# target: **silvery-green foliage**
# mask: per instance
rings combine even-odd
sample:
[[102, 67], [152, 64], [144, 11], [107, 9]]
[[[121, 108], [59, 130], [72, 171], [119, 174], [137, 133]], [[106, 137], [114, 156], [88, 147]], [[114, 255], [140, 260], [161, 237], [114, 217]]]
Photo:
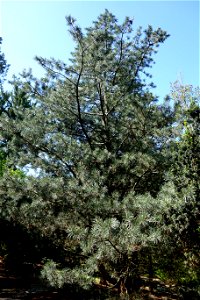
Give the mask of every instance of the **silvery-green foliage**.
[[155, 30], [150, 26], [144, 31], [140, 28], [135, 33], [133, 29], [134, 21], [128, 17], [120, 26], [115, 17], [107, 10], [89, 27], [83, 32], [72, 17], [67, 18], [68, 27], [76, 45], [69, 65], [54, 59], [48, 60], [40, 57], [36, 58], [46, 71], [46, 77], [39, 80], [35, 79], [30, 72], [24, 74], [20, 86], [27, 94], [33, 106], [22, 109], [18, 108], [17, 117], [10, 120], [6, 117], [3, 121], [7, 132], [11, 137], [8, 144], [11, 154], [9, 158], [10, 164], [27, 173], [26, 178], [8, 177], [2, 189], [7, 208], [13, 203], [13, 217], [29, 230], [37, 229], [43, 237], [48, 238], [55, 244], [62, 248], [67, 263], [58, 267], [56, 262], [48, 261], [42, 274], [53, 284], [60, 287], [66, 282], [72, 281], [86, 287], [93, 282], [95, 276], [100, 276], [100, 266], [104, 265], [111, 278], [117, 283], [119, 279], [129, 277], [133, 269], [133, 260], [142, 249], [146, 249], [161, 242], [164, 236], [163, 215], [168, 214], [171, 207], [180, 204], [173, 185], [161, 188], [169, 163], [168, 159], [170, 155], [167, 151], [167, 141], [173, 138], [171, 127], [173, 120], [173, 113], [165, 101], [163, 105], [157, 105], [157, 98], [149, 91], [152, 85], [145, 82], [144, 77], [149, 77], [147, 70], [153, 63], [152, 55], [156, 52], [157, 47], [168, 37], [167, 33], [159, 28]]

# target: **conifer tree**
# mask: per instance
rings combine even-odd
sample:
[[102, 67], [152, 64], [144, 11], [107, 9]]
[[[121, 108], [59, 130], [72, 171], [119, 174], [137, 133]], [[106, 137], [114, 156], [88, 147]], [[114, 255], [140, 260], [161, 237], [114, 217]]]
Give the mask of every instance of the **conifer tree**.
[[[200, 97], [199, 88], [195, 88], [190, 85], [184, 85], [177, 81], [172, 86], [171, 99], [174, 105], [175, 119], [173, 126], [174, 137], [171, 139], [168, 151], [171, 153], [171, 166], [166, 175], [165, 180], [169, 183], [169, 188], [166, 192], [166, 199], [170, 193], [174, 200], [175, 206], [172, 205], [168, 212], [163, 211], [163, 221], [162, 228], [165, 241], [158, 251], [156, 248], [156, 256], [154, 253], [154, 262], [157, 266], [156, 274], [162, 274], [163, 278], [171, 279], [175, 282], [189, 287], [195, 289], [197, 294], [199, 295], [198, 287], [200, 278], [199, 267], [200, 266], [199, 255], [200, 230], [199, 225], [199, 179], [200, 173], [199, 169], [200, 165], [199, 148], [200, 143], [199, 124], [199, 111]], [[193, 298], [199, 296], [185, 295], [184, 297]], [[164, 259], [162, 253], [165, 253]]]
[[193, 277], [191, 274], [191, 278], [195, 277], [199, 285], [200, 276], [199, 269], [200, 263], [199, 258], [200, 226], [200, 207], [199, 203], [200, 197], [200, 119], [200, 93], [199, 89], [189, 85], [184, 85], [176, 82], [173, 87], [173, 92], [172, 94], [175, 101], [177, 116], [177, 127], [180, 133], [173, 151], [174, 161], [171, 171], [171, 177], [175, 184], [180, 198], [182, 199], [182, 204], [178, 211], [174, 211], [171, 220], [173, 220], [174, 234], [176, 240], [179, 240], [179, 245], [184, 253], [188, 269], [194, 271]]
[[166, 98], [163, 104], [157, 104], [157, 98], [149, 91], [154, 85], [144, 81], [150, 77], [148, 70], [153, 64], [153, 54], [157, 51], [157, 47], [166, 40], [168, 34], [159, 28], [155, 30], [150, 26], [144, 31], [140, 28], [134, 32], [132, 19], [126, 18], [123, 24], [119, 25], [114, 15], [106, 10], [91, 26], [82, 31], [71, 16], [66, 18], [70, 33], [76, 45], [69, 64], [53, 59], [36, 58], [46, 71], [46, 77], [40, 80], [34, 78], [30, 73], [24, 75], [21, 85], [27, 92], [34, 106], [18, 109], [18, 116], [23, 114], [23, 118], [15, 118], [10, 121], [4, 120], [11, 138], [8, 145], [13, 154], [10, 158], [15, 166], [28, 172], [25, 178], [17, 176], [13, 179], [7, 173], [3, 188], [7, 190], [6, 198], [12, 217], [32, 231], [37, 229], [43, 237], [47, 237], [62, 250], [62, 256], [55, 261], [47, 261], [42, 274], [54, 285], [61, 286], [65, 283], [77, 283], [85, 287], [94, 282], [96, 277], [124, 291], [137, 284], [142, 256], [163, 239], [162, 230], [163, 212], [169, 210], [174, 201], [173, 197], [165, 197], [168, 187], [162, 188], [166, 171], [169, 167], [167, 150], [168, 142], [172, 135], [171, 124], [175, 118]]
[[[13, 91], [5, 91], [4, 87], [4, 83], [6, 79], [6, 75], [9, 68], [9, 66], [6, 61], [5, 56], [0, 50], [0, 116], [1, 120], [0, 125], [1, 130], [0, 141], [0, 154], [1, 160], [3, 165], [5, 165], [8, 149], [7, 144], [10, 137], [6, 128], [6, 124], [4, 119], [11, 121], [12, 119], [21, 118], [23, 117], [23, 109], [32, 107], [26, 91], [20, 84], [19, 80], [14, 76], [12, 83]], [[2, 42], [2, 38], [0, 36], [0, 47]], [[1, 169], [2, 171], [2, 166]]]

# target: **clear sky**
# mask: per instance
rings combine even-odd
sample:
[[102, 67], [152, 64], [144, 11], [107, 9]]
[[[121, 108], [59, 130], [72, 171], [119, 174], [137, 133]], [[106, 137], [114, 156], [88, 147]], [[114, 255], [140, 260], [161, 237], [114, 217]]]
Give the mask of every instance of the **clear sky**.
[[119, 22], [123, 21], [125, 16], [134, 17], [134, 25], [136, 29], [140, 25], [144, 28], [150, 24], [155, 28], [160, 27], [165, 30], [171, 35], [161, 47], [155, 57], [155, 64], [150, 72], [153, 76], [152, 80], [157, 86], [154, 92], [161, 98], [170, 92], [170, 84], [176, 80], [181, 78], [184, 84], [199, 85], [199, 1], [109, 1], [40, 1], [18, 1], [0, 0], [0, 35], [3, 39], [2, 50], [5, 54], [7, 61], [11, 66], [7, 78], [11, 78], [12, 74], [17, 74], [25, 68], [27, 69], [32, 68], [34, 75], [40, 77], [42, 74], [42, 69], [34, 60], [34, 56], [37, 55], [47, 58], [53, 57], [62, 60], [67, 61], [73, 48], [73, 43], [66, 26], [65, 16], [69, 14], [76, 18], [80, 26], [83, 28], [90, 26], [92, 22], [96, 20], [97, 16], [107, 8], [118, 18]]

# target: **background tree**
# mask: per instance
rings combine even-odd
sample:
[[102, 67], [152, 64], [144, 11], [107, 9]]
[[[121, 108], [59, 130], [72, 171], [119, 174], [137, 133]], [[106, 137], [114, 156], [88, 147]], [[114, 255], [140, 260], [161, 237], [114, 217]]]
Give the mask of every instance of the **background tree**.
[[[1, 196], [0, 205], [0, 255], [4, 257], [4, 261], [8, 267], [16, 268], [19, 263], [22, 270], [22, 264], [27, 258], [33, 248], [33, 236], [28, 235], [26, 228], [25, 228], [15, 220], [13, 213], [16, 207], [12, 207], [12, 203], [7, 200], [10, 200], [7, 189], [5, 189], [5, 183], [8, 175], [13, 182], [16, 176], [20, 181], [26, 174], [21, 170], [17, 169], [17, 166], [10, 161], [10, 157], [12, 157], [12, 152], [8, 145], [13, 136], [7, 131], [7, 123], [11, 123], [15, 120], [23, 118], [23, 112], [25, 108], [31, 108], [31, 104], [29, 100], [29, 96], [24, 88], [21, 86], [19, 81], [14, 77], [10, 91], [5, 91], [4, 84], [6, 81], [6, 76], [9, 66], [6, 61], [4, 55], [0, 50], [0, 126], [1, 130], [0, 139], [0, 192]], [[0, 46], [3, 40], [0, 37]], [[34, 246], [36, 243], [36, 235], [35, 237]]]
[[[8, 70], [9, 66], [6, 61], [5, 56], [2, 52], [0, 47], [0, 76], [1, 74], [0, 81], [1, 86], [2, 84], [2, 83], [5, 77]], [[0, 37], [0, 46], [1, 48], [2, 41], [2, 37]]]
[[[177, 109], [177, 127], [180, 132], [179, 137], [176, 142], [176, 152], [174, 152], [174, 163], [172, 169], [173, 178], [179, 192], [182, 192], [183, 197], [185, 197], [185, 202], [183, 206], [185, 211], [182, 215], [183, 220], [187, 222], [187, 226], [184, 230], [192, 229], [193, 233], [191, 232], [183, 238], [185, 243], [192, 242], [191, 248], [194, 248], [194, 244], [200, 243], [196, 239], [199, 235], [198, 231], [199, 221], [199, 208], [200, 184], [199, 180], [200, 172], [200, 124], [200, 93], [199, 89], [188, 85], [183, 85], [177, 82], [173, 88], [173, 95]], [[188, 192], [191, 193], [187, 196]]]
[[[4, 54], [1, 51], [1, 47], [0, 50], [0, 104], [2, 108], [3, 96], [3, 82], [9, 66], [7, 65]], [[0, 149], [0, 172], [1, 176], [4, 168], [5, 162], [5, 152]], [[0, 48], [2, 43], [2, 38], [0, 36]], [[0, 144], [2, 145], [2, 140]], [[1, 139], [1, 135], [0, 137]], [[2, 112], [2, 109], [1, 110]]]
[[199, 260], [200, 224], [200, 208], [199, 204], [200, 194], [200, 142], [200, 93], [199, 88], [195, 88], [189, 85], [184, 85], [176, 82], [173, 87], [172, 95], [175, 101], [175, 104], [177, 108], [177, 128], [180, 133], [175, 145], [174, 146], [174, 162], [171, 171], [171, 177], [175, 184], [180, 197], [183, 199], [182, 204], [179, 211], [172, 211], [173, 217], [171, 218], [174, 222], [174, 237], [179, 240], [178, 244], [181, 249], [182, 254], [189, 276], [186, 276], [187, 280], [192, 282], [198, 287], [200, 278], [199, 269], [200, 264]]
[[[183, 293], [183, 298], [188, 298], [195, 299], [199, 297], [199, 283], [200, 279], [199, 268], [199, 232], [199, 164], [199, 107], [199, 88], [195, 88], [189, 85], [183, 85], [177, 81], [172, 86], [172, 91], [171, 96], [174, 104], [176, 115], [175, 121], [173, 125], [174, 131], [176, 137], [171, 141], [169, 150], [172, 154], [171, 159], [172, 162], [171, 167], [166, 176], [167, 181], [173, 183], [174, 188], [174, 200], [179, 203], [176, 208], [172, 206], [167, 215], [165, 212], [163, 226], [165, 238], [165, 242], [159, 250], [160, 256], [158, 253], [158, 248], [154, 257], [155, 273], [164, 280], [172, 280], [179, 284], [187, 286], [188, 292]], [[161, 253], [165, 253], [164, 257]]]

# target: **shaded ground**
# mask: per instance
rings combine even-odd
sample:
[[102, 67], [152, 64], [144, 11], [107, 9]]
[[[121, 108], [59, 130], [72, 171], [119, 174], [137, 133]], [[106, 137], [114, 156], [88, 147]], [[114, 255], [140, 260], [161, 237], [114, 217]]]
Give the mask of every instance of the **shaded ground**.
[[180, 299], [191, 300], [198, 300], [199, 298], [193, 294], [189, 293], [181, 296], [179, 287], [173, 286], [169, 286], [162, 282], [158, 279], [154, 278], [151, 282], [151, 286], [150, 286], [148, 278], [143, 277], [143, 285], [140, 290], [140, 295], [134, 295], [136, 294], [130, 296], [126, 295], [120, 297], [117, 293], [117, 291], [108, 290], [105, 286], [99, 286], [93, 289], [89, 293], [84, 291], [79, 291], [78, 295], [75, 291], [69, 290], [69, 289], [60, 291], [56, 290], [52, 290], [48, 288], [44, 285], [36, 278], [30, 274], [27, 276], [18, 276], [14, 275], [11, 271], [6, 270], [4, 263], [0, 256], [0, 300], [13, 300], [11, 299], [19, 300], [42, 300], [46, 299], [53, 300], [115, 300], [119, 299], [126, 300], [141, 300], [145, 299], [164, 300], [176, 300]]
[[49, 289], [41, 284], [38, 280], [33, 278], [31, 275], [27, 277], [22, 278], [22, 277], [16, 275], [10, 271], [6, 270], [4, 263], [2, 258], [0, 258], [0, 299], [5, 300], [16, 299], [14, 300], [29, 299], [33, 300], [40, 299], [60, 299], [62, 298], [58, 298], [58, 292], [56, 291], [49, 291]]

